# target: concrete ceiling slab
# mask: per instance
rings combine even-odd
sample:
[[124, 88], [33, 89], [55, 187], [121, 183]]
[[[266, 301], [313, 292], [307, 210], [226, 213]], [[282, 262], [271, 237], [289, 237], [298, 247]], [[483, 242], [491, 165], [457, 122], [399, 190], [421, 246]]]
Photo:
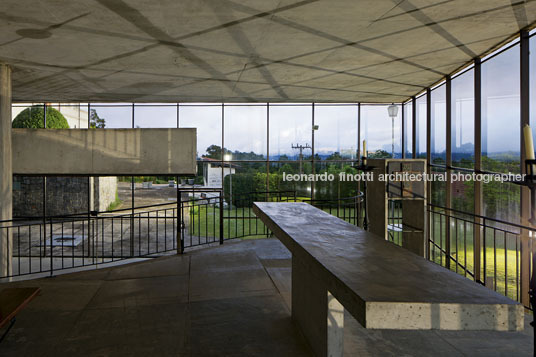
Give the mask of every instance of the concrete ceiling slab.
[[536, 0], [402, 0], [248, 0], [201, 0], [197, 1], [89, 0], [82, 2], [68, 2], [57, 0], [3, 0], [0, 12], [0, 61], [13, 66], [13, 100], [18, 101], [59, 101], [210, 102], [400, 102], [419, 92], [471, 60], [495, 47], [536, 21]]

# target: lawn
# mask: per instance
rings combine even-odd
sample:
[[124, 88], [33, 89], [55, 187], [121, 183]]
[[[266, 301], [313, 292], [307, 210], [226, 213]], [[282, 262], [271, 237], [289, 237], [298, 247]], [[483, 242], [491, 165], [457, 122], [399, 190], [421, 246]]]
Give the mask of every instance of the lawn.
[[[513, 234], [506, 234], [501, 231], [486, 227], [485, 234], [485, 249], [481, 249], [480, 255], [481, 266], [480, 271], [482, 279], [486, 278], [486, 285], [517, 301], [517, 288], [519, 280], [520, 254], [516, 249], [518, 245], [518, 236]], [[451, 270], [456, 271], [461, 274], [465, 275], [464, 266], [469, 272], [474, 273], [474, 255], [473, 224], [451, 220], [450, 243], [451, 256], [459, 263], [451, 262]], [[436, 215], [430, 228], [433, 233], [432, 238], [444, 250], [446, 246], [446, 224], [444, 216], [441, 220]], [[444, 266], [446, 265], [446, 255], [437, 248], [431, 248], [430, 255], [431, 260]], [[484, 233], [481, 241], [484, 246]]]
[[[238, 208], [234, 207], [233, 209], [223, 208], [223, 227], [224, 239], [241, 238], [243, 237], [260, 236], [266, 237], [268, 233], [266, 226], [256, 216], [251, 208]], [[190, 215], [189, 234], [196, 236], [207, 237], [215, 237], [219, 238], [220, 227], [219, 222], [220, 209], [212, 205], [197, 205], [190, 208]], [[339, 217], [354, 224], [354, 216], [355, 210], [352, 208], [339, 208], [335, 207], [331, 208], [325, 207], [324, 211]]]

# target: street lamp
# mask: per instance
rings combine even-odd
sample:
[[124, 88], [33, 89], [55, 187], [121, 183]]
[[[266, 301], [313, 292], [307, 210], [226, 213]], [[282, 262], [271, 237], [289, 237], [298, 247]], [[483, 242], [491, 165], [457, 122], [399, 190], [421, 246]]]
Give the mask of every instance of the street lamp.
[[230, 200], [229, 205], [230, 203], [230, 209], [232, 209], [232, 165], [230, 162], [232, 159], [232, 155], [230, 154], [225, 154], [224, 156], [224, 160], [227, 161], [229, 161], [229, 167], [230, 185]]
[[398, 109], [399, 109], [397, 105], [391, 104], [393, 105], [388, 106], [388, 113], [392, 120], [392, 158], [394, 158], [395, 157], [394, 152], [395, 141], [394, 136], [394, 120], [398, 113]]

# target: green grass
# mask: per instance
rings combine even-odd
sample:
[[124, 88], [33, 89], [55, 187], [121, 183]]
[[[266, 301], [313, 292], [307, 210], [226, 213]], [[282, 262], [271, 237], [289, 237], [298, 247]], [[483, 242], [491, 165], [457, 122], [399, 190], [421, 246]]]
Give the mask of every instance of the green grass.
[[[224, 208], [223, 213], [223, 229], [224, 239], [251, 236], [266, 236], [267, 230], [264, 224], [258, 219], [250, 208], [236, 208], [230, 209]], [[220, 212], [219, 207], [198, 205], [190, 208], [190, 234], [203, 237], [215, 237], [219, 238], [220, 232], [219, 218]]]
[[[238, 208], [234, 207], [231, 209], [223, 208], [223, 225], [224, 239], [244, 237], [266, 237], [267, 233], [267, 228], [256, 216], [251, 208]], [[219, 237], [219, 217], [220, 211], [219, 207], [201, 205], [197, 205], [189, 208], [190, 216], [190, 234], [194, 236], [209, 237]], [[353, 223], [353, 217], [355, 210], [352, 208], [341, 209], [339, 211], [339, 217]], [[324, 208], [325, 213], [326, 212], [337, 216], [337, 207], [333, 208]]]
[[122, 201], [119, 199], [117, 191], [115, 195], [115, 200], [109, 204], [106, 210], [107, 211], [112, 211], [118, 207], [121, 203]]
[[[520, 252], [516, 252], [516, 236], [487, 228], [485, 232], [486, 238], [485, 249], [481, 249], [480, 256], [481, 267], [480, 272], [482, 281], [486, 275], [486, 285], [494, 286], [496, 291], [517, 300], [516, 288], [520, 278], [519, 274], [520, 268]], [[458, 265], [457, 273], [465, 275], [462, 265], [466, 266], [467, 270], [474, 273], [474, 260], [475, 256], [474, 245], [473, 225], [469, 223], [465, 225], [460, 220], [457, 224], [451, 223], [450, 242], [451, 256], [459, 262], [462, 266]], [[439, 218], [435, 216], [432, 228], [433, 238], [444, 250], [446, 246], [446, 225], [443, 217], [441, 227], [439, 223]], [[430, 259], [438, 264], [446, 267], [446, 255], [437, 248], [431, 247]], [[451, 260], [451, 270], [456, 271], [456, 263]], [[484, 244], [483, 233], [481, 243]]]

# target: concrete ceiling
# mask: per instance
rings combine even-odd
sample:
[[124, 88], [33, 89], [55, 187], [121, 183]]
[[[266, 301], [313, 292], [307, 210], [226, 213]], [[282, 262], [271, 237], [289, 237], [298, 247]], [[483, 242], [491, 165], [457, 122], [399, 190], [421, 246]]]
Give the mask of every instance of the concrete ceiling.
[[0, 61], [13, 65], [13, 101], [74, 101], [193, 102], [399, 102], [415, 94], [536, 21], [536, 0], [243, 0], [91, 0], [77, 1], [55, 0], [2, 0], [0, 11]]

